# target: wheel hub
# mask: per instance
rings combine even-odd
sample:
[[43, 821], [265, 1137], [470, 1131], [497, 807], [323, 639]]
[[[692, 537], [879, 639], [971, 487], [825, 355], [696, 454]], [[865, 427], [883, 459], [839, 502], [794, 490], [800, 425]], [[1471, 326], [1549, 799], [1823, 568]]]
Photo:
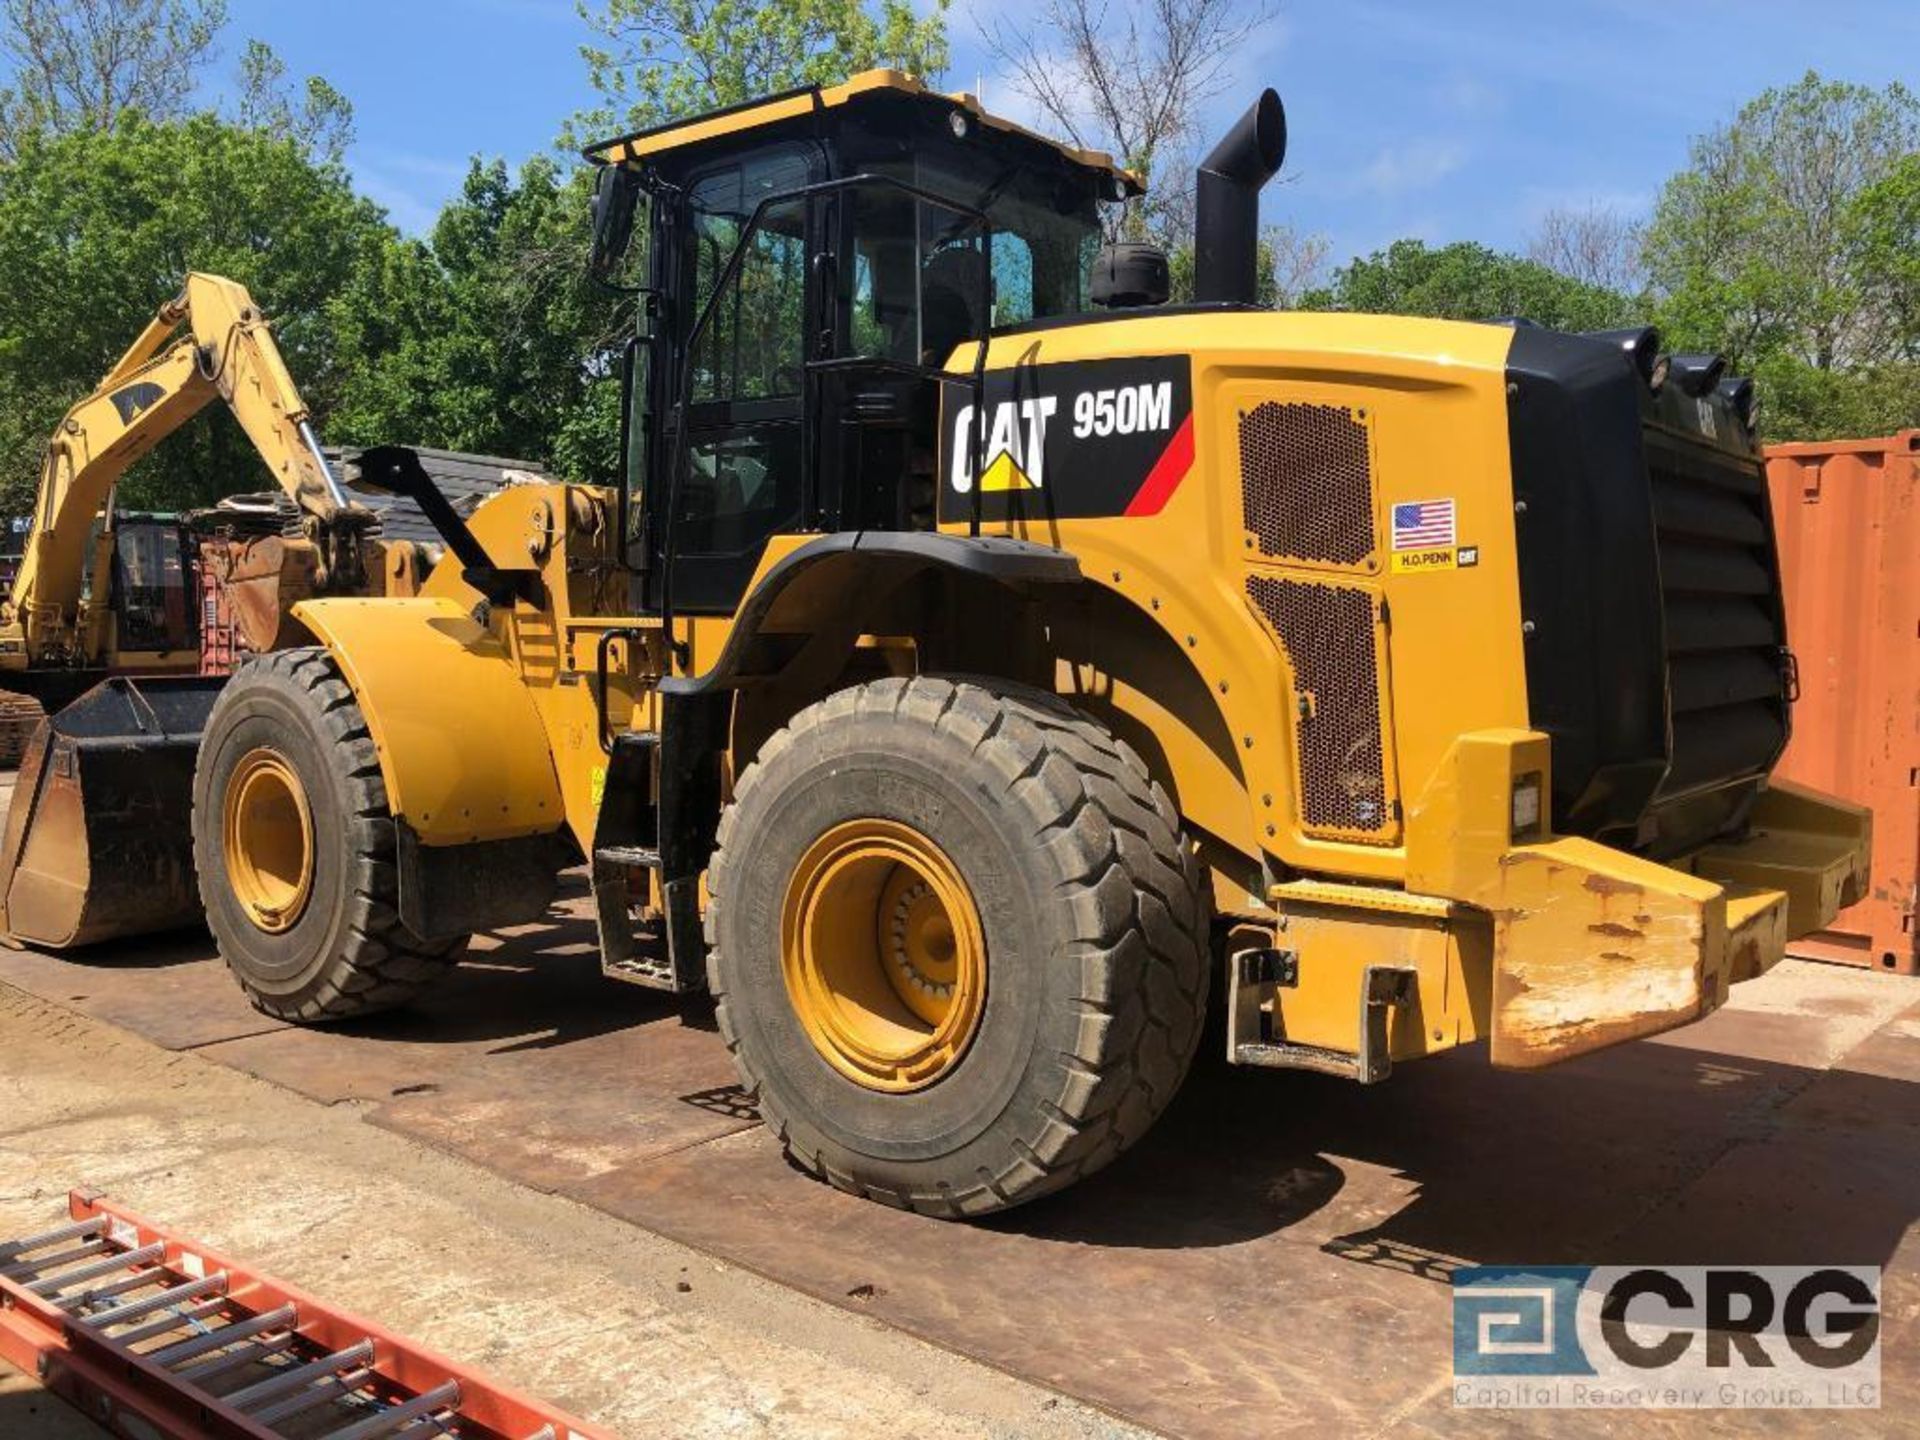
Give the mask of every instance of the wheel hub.
[[223, 850], [229, 884], [250, 922], [266, 933], [283, 933], [297, 923], [311, 894], [315, 851], [312, 821], [303, 785], [290, 762], [278, 752], [264, 747], [248, 752], [236, 765], [225, 791], [222, 828]]
[[986, 951], [982, 924], [969, 889], [952, 860], [926, 836], [899, 822], [868, 818], [834, 826], [811, 845], [789, 880], [782, 913], [782, 965], [788, 993], [803, 1029], [822, 1058], [844, 1076], [870, 1089], [892, 1092], [914, 1090], [935, 1082], [959, 1063], [979, 1023], [986, 990]]

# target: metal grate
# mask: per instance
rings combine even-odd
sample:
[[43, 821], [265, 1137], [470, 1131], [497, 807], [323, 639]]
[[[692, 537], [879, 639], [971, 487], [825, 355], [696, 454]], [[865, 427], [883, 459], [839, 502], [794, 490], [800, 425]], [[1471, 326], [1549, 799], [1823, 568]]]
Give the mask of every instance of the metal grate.
[[1397, 824], [1387, 781], [1377, 651], [1376, 607], [1371, 592], [1353, 586], [1256, 576], [1248, 579], [1248, 593], [1281, 641], [1291, 664], [1297, 698], [1301, 813], [1304, 829], [1372, 838], [1391, 835]]
[[1672, 743], [1671, 762], [1662, 793], [1677, 794], [1761, 773], [1776, 760], [1787, 739], [1788, 705], [1783, 659], [1786, 642], [1764, 480], [1758, 467], [1648, 433], [1649, 481], [1656, 520], [1664, 608]]
[[1343, 565], [1360, 565], [1373, 553], [1376, 543], [1368, 426], [1362, 418], [1342, 405], [1264, 402], [1239, 417], [1239, 435], [1244, 522], [1264, 555]]

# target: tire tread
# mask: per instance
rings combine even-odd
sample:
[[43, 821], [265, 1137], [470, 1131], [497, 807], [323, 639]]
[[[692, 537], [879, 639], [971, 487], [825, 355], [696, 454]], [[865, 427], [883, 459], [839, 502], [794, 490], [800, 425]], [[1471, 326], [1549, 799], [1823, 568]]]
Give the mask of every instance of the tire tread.
[[[1052, 693], [988, 677], [887, 678], [837, 693], [796, 714], [743, 773], [719, 827], [707, 915], [708, 975], [721, 1034], [768, 1125], [798, 1165], [841, 1189], [927, 1214], [952, 1217], [987, 1214], [1065, 1187], [1098, 1169], [1140, 1139], [1176, 1093], [1200, 1041], [1207, 1011], [1209, 918], [1198, 863], [1170, 799], [1132, 748]], [[844, 1173], [814, 1144], [797, 1141], [795, 1122], [743, 1052], [721, 973], [717, 917], [733, 882], [730, 868], [740, 804], [761, 783], [770, 759], [856, 711], [909, 718], [967, 742], [977, 762], [990, 766], [1031, 821], [1036, 845], [1056, 849], [1063, 876], [1058, 892], [1080, 931], [1063, 962], [1077, 965], [1081, 983], [1071, 1001], [1082, 1016], [1072, 1048], [1058, 1053], [1059, 1089], [1001, 1138], [1001, 1163], [980, 1168], [970, 1184], [887, 1189]]]
[[[311, 647], [277, 651], [248, 660], [241, 673], [282, 679], [307, 696], [313, 718], [331, 743], [329, 757], [347, 786], [344, 820], [352, 842], [348, 873], [343, 879], [344, 902], [352, 914], [345, 941], [324, 963], [317, 986], [299, 1000], [258, 991], [223, 950], [223, 959], [256, 1008], [278, 1019], [305, 1025], [354, 1018], [401, 1006], [444, 976], [458, 961], [469, 940], [465, 935], [430, 941], [411, 934], [400, 921], [391, 811], [371, 734], [358, 702], [327, 651]], [[199, 879], [203, 906], [211, 910], [210, 878], [203, 865]]]

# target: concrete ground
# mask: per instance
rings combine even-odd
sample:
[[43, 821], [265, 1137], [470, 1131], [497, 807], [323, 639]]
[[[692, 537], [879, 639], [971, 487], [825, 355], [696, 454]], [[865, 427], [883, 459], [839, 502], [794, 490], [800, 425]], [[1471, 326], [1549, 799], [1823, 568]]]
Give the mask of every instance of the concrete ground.
[[[574, 1203], [507, 1182], [469, 1163], [361, 1122], [359, 1104], [326, 1105], [0, 985], [0, 1237], [28, 1234], [64, 1221], [66, 1190], [84, 1181], [171, 1227], [248, 1261], [626, 1436], [1118, 1437], [1141, 1431], [861, 1316], [819, 1302]], [[0, 1376], [0, 1436], [8, 1440], [67, 1440], [92, 1428], [15, 1373]]]

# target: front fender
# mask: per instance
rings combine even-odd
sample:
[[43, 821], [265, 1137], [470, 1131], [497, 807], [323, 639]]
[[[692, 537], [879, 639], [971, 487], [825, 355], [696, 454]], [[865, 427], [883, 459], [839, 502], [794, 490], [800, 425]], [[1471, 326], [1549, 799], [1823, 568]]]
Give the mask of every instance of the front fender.
[[750, 669], [754, 644], [765, 631], [813, 633], [846, 621], [849, 597], [884, 592], [916, 574], [933, 569], [993, 582], [1014, 591], [1079, 582], [1082, 576], [1076, 558], [1050, 546], [999, 536], [970, 537], [928, 532], [847, 531], [811, 538], [767, 563], [740, 604], [715, 662], [700, 675], [667, 678], [658, 687], [664, 694], [691, 696], [732, 689]]
[[458, 845], [556, 831], [565, 821], [564, 805], [547, 736], [530, 693], [506, 648], [458, 604], [443, 598], [372, 599], [334, 598], [301, 602], [292, 613], [329, 649], [360, 704], [377, 750], [390, 808], [426, 846]]

